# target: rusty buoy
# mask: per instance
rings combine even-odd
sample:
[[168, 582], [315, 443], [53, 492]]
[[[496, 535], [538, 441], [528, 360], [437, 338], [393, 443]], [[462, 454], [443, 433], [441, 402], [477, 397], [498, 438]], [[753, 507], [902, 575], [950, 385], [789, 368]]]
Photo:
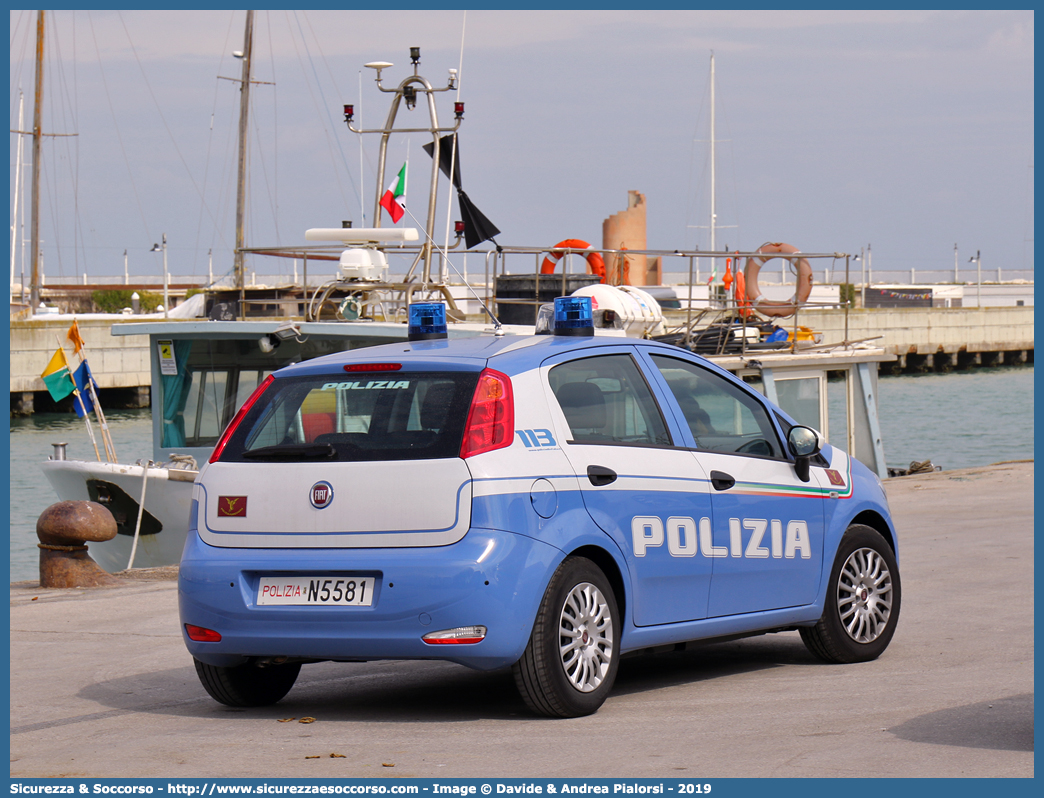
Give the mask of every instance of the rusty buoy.
[[121, 580], [104, 571], [88, 554], [86, 543], [111, 540], [117, 535], [117, 524], [110, 511], [101, 504], [88, 501], [62, 501], [48, 507], [38, 518], [36, 529], [39, 540], [40, 556], [39, 566], [41, 587], [61, 588], [106, 586], [120, 584]]

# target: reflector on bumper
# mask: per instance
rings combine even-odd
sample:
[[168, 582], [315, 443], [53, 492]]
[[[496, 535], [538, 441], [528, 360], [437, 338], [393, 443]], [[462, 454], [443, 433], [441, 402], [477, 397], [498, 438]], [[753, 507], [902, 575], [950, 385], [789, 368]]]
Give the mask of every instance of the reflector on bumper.
[[471, 626], [459, 627], [452, 629], [429, 633], [423, 636], [422, 640], [428, 644], [475, 644], [481, 642], [486, 635], [487, 627], [479, 625], [480, 626]]

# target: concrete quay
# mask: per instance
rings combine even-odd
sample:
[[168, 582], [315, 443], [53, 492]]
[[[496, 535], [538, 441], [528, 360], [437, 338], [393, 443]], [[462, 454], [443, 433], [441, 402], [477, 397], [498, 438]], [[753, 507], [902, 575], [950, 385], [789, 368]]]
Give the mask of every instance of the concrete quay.
[[[1015, 365], [1033, 361], [1034, 343], [1034, 308], [1030, 306], [1016, 307], [946, 308], [856, 308], [847, 313], [847, 341], [871, 339], [871, 343], [898, 357], [896, 364], [882, 366], [882, 370], [940, 370], [978, 366]], [[842, 341], [846, 336], [846, 314], [837, 310], [803, 310], [796, 319], [785, 319], [788, 330], [796, 323], [822, 333], [824, 342]]]
[[[1034, 341], [1034, 307], [852, 309], [847, 313], [847, 340], [868, 340], [899, 358], [884, 368], [890, 371], [946, 369], [973, 366], [1014, 365], [1033, 361]], [[110, 330], [113, 324], [140, 321], [141, 317], [98, 315], [77, 317], [95, 379], [105, 395], [101, 396], [105, 407], [148, 407], [151, 379], [147, 336], [112, 336]], [[33, 414], [38, 400], [42, 408], [53, 406], [40, 375], [60, 341], [72, 352], [65, 337], [74, 317], [65, 315], [11, 322], [11, 368], [10, 373], [11, 413]], [[797, 319], [782, 320], [789, 329], [796, 323], [822, 333], [824, 342], [840, 342], [846, 338], [846, 315], [840, 310], [804, 310]], [[674, 310], [666, 315], [670, 324], [684, 323], [685, 314]]]
[[885, 483], [899, 535], [903, 604], [896, 637], [879, 661], [855, 665], [825, 665], [813, 659], [793, 632], [623, 660], [613, 694], [595, 716], [569, 720], [545, 720], [529, 715], [508, 672], [480, 673], [440, 662], [326, 663], [304, 667], [295, 689], [275, 707], [248, 710], [227, 708], [212, 701], [201, 688], [179, 633], [174, 568], [114, 588], [43, 590], [31, 582], [11, 585], [10, 773], [12, 777], [152, 777], [161, 778], [268, 777], [666, 777], [703, 779], [731, 777], [1030, 777], [1034, 776], [1033, 462], [1018, 462], [890, 479]]

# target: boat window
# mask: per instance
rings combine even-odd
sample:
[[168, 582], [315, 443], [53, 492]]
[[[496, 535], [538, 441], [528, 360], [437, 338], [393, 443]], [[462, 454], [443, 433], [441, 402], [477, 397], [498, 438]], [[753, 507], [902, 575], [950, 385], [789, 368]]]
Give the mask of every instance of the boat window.
[[252, 409], [228, 442], [221, 461], [265, 462], [315, 458], [324, 444], [332, 448], [332, 458], [342, 461], [371, 461], [433, 459], [459, 456], [465, 425], [478, 378], [478, 372], [413, 372], [388, 374], [330, 375], [277, 379]]
[[215, 441], [224, 427], [222, 423], [224, 415], [226, 393], [229, 381], [229, 372], [225, 370], [206, 370], [193, 373], [193, 382], [189, 392], [189, 401], [186, 406], [187, 438], [189, 442], [196, 441], [196, 445], [201, 445], [201, 441]]
[[652, 355], [652, 359], [667, 383], [681, 410], [698, 448], [778, 458], [783, 458], [783, 450], [766, 410], [756, 398], [724, 377], [689, 362], [666, 356]]
[[334, 338], [311, 336], [304, 341], [287, 340], [273, 351], [263, 352], [258, 343], [258, 336], [241, 339], [225, 339], [203, 338], [174, 340], [174, 354], [178, 374], [161, 376], [159, 402], [163, 410], [161, 445], [166, 448], [201, 447], [213, 446], [238, 409], [267, 375], [292, 363], [342, 351], [350, 347], [352, 342], [342, 337]]
[[256, 369], [244, 369], [239, 371], [233, 405], [234, 409], [238, 410], [252, 394], [261, 383], [271, 373], [271, 370]]
[[555, 366], [549, 372], [550, 385], [569, 424], [573, 443], [619, 443], [641, 445], [671, 445], [671, 440], [664, 419], [648, 385], [632, 358], [626, 354], [598, 356], [572, 361]]

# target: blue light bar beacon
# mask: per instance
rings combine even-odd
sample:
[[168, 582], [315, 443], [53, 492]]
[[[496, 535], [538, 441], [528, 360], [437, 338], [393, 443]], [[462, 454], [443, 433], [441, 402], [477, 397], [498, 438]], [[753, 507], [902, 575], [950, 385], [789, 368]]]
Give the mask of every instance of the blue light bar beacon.
[[554, 301], [554, 335], [559, 336], [593, 336], [594, 332], [591, 297], [585, 296], [571, 296], [569, 297], [556, 297]]
[[446, 316], [446, 305], [442, 303], [413, 303], [408, 306], [408, 340], [415, 341], [442, 339], [448, 339], [448, 334]]

